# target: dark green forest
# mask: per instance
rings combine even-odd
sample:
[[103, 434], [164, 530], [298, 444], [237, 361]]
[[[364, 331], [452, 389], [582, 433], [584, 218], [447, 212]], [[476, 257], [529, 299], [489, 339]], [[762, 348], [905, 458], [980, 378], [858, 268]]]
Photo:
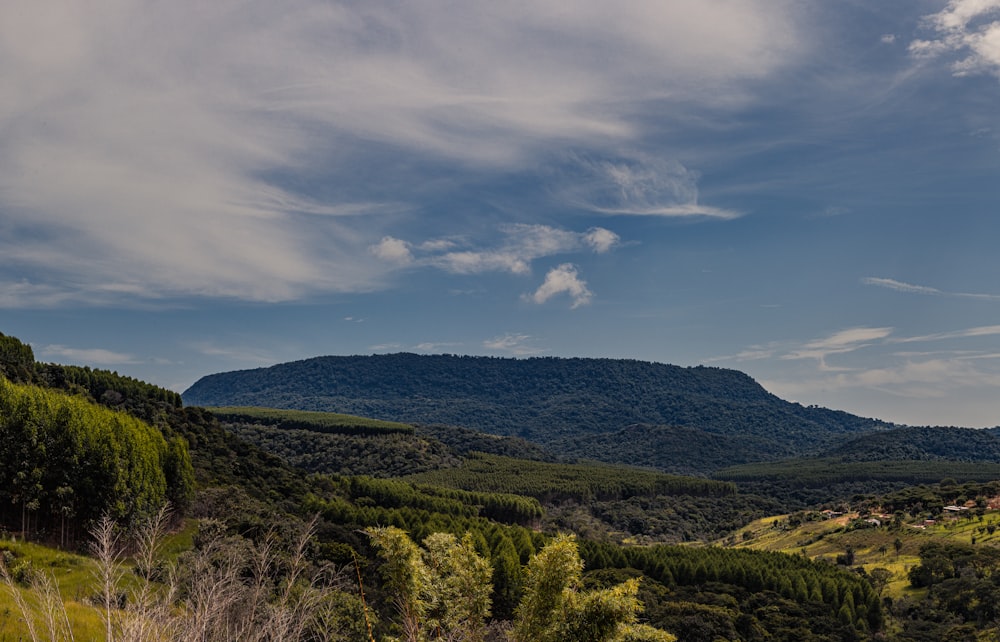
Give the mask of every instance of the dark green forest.
[[710, 456], [692, 455], [704, 441], [707, 451], [744, 452], [756, 460], [815, 453], [852, 435], [891, 427], [887, 424], [841, 412], [786, 402], [767, 392], [748, 376], [733, 370], [704, 367], [689, 368], [631, 360], [539, 358], [517, 359], [439, 355], [398, 354], [348, 357], [322, 357], [265, 368], [217, 374], [202, 378], [183, 394], [187, 404], [214, 406], [241, 405], [344, 413], [395, 421], [461, 426], [487, 433], [520, 436], [545, 446], [558, 443], [559, 451], [603, 461], [624, 461], [621, 451], [606, 455], [606, 440], [588, 439], [596, 435], [608, 435], [636, 424], [690, 428], [707, 434], [693, 444], [689, 452], [659, 448], [656, 462], [639, 462], [682, 472], [707, 472], [721, 463]]

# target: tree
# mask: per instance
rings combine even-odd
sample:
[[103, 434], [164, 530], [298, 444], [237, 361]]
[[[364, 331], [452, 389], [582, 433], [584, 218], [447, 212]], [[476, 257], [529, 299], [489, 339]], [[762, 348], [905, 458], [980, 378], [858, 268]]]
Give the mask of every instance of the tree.
[[884, 590], [892, 578], [892, 572], [886, 568], [876, 567], [869, 572], [869, 578], [879, 597], [881, 597]]
[[477, 553], [472, 535], [467, 533], [460, 541], [453, 534], [433, 533], [424, 540], [422, 549], [415, 544], [404, 531], [396, 527], [377, 527], [366, 530], [383, 561], [382, 570], [386, 588], [392, 593], [405, 641], [414, 642], [429, 639], [443, 639], [476, 642], [483, 639], [487, 619], [490, 615], [492, 568], [488, 561]]
[[419, 549], [412, 541], [405, 532], [398, 527], [386, 527], [368, 528], [367, 532], [383, 561], [381, 571], [387, 588], [393, 596], [394, 605], [400, 618], [405, 640], [409, 642], [417, 642], [423, 639], [422, 630], [422, 622], [429, 608], [426, 597], [429, 589], [429, 572], [423, 562]]
[[513, 642], [558, 642], [568, 640], [583, 642], [605, 642], [644, 641], [671, 642], [676, 638], [665, 632], [636, 622], [642, 607], [637, 597], [639, 581], [634, 578], [607, 589], [583, 591], [581, 584], [583, 566], [574, 537], [570, 535], [559, 535], [529, 561], [526, 573], [524, 596], [516, 611], [512, 638]]

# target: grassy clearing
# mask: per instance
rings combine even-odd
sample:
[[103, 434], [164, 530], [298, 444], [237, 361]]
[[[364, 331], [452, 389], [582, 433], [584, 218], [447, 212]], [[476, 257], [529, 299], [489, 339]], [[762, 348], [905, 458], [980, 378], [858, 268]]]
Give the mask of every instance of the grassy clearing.
[[[9, 566], [12, 571], [19, 566], [28, 565], [31, 574], [44, 575], [52, 579], [63, 602], [75, 640], [98, 642], [104, 640], [105, 632], [101, 611], [90, 604], [96, 593], [96, 562], [88, 557], [28, 542], [0, 539], [0, 554], [11, 558]], [[30, 640], [27, 627], [12, 590], [16, 590], [21, 600], [31, 607], [38, 606], [38, 593], [20, 585], [12, 587], [0, 583], [0, 642]], [[165, 536], [160, 549], [161, 557], [173, 563], [182, 552], [193, 549], [193, 539], [198, 529], [197, 520], [186, 520], [179, 529]], [[133, 577], [127, 571], [123, 576], [127, 585]], [[36, 625], [40, 632], [46, 629], [39, 620]], [[123, 565], [130, 568], [131, 560], [124, 560]], [[45, 609], [32, 609], [37, 612]]]
[[[99, 611], [87, 603], [94, 593], [93, 586], [95, 565], [89, 558], [31, 543], [0, 540], [0, 554], [13, 555], [11, 566], [27, 564], [32, 574], [45, 575], [53, 580], [65, 605], [70, 625], [77, 640], [104, 640], [104, 629]], [[12, 587], [0, 584], [0, 641], [29, 639], [27, 627], [12, 591], [16, 589], [20, 598], [30, 605], [36, 604], [37, 597], [35, 593], [20, 586]], [[43, 628], [38, 621], [39, 629]]]
[[778, 515], [756, 520], [725, 540], [721, 545], [785, 552], [836, 563], [839, 556], [845, 556], [850, 548], [854, 553], [854, 567], [862, 567], [870, 573], [873, 569], [884, 568], [892, 574], [882, 594], [893, 598], [920, 593], [909, 587], [908, 571], [919, 563], [919, 550], [924, 543], [938, 540], [977, 545], [1000, 546], [1000, 528], [991, 534], [985, 531], [986, 526], [1000, 524], [1000, 511], [989, 511], [982, 518], [944, 517], [931, 523], [906, 523], [896, 530], [886, 526], [861, 528], [855, 527], [858, 514], [850, 514], [828, 519], [798, 522], [792, 515]]
[[322, 432], [352, 434], [414, 434], [414, 427], [409, 424], [331, 412], [294, 410], [257, 407], [236, 407], [229, 406], [206, 408], [223, 422], [243, 423], [257, 423], [276, 426], [285, 429], [301, 429]]

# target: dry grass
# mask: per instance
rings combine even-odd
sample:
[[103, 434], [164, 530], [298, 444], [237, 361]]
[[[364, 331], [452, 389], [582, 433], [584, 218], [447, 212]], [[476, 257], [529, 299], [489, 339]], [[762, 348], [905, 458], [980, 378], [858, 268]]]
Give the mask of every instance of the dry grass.
[[[181, 554], [177, 537], [166, 537], [167, 511], [163, 511], [138, 530], [127, 546], [117, 526], [108, 518], [98, 523], [93, 532], [92, 558], [72, 556], [39, 546], [5, 543], [21, 570], [0, 563], [0, 641], [191, 642], [207, 640], [276, 641], [290, 642], [307, 638], [319, 641], [344, 639], [334, 620], [322, 619], [332, 594], [344, 595], [354, 590], [343, 576], [313, 568], [304, 555], [314, 527], [311, 523], [289, 549], [279, 546], [275, 535], [256, 542], [218, 538], [195, 551]], [[25, 559], [31, 560], [32, 573], [22, 572]]]

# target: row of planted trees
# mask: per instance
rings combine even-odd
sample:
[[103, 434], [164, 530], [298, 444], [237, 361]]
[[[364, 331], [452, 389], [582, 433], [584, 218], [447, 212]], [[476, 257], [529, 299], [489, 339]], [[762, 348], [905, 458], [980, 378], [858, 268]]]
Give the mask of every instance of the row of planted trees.
[[193, 472], [186, 443], [178, 436], [167, 441], [159, 430], [128, 414], [111, 410], [78, 397], [31, 385], [15, 384], [0, 376], [0, 523], [27, 536], [43, 532], [53, 534], [58, 531], [61, 544], [71, 543], [80, 526], [91, 523], [104, 513], [124, 521], [134, 520], [167, 501], [181, 508], [187, 504], [194, 490]]

